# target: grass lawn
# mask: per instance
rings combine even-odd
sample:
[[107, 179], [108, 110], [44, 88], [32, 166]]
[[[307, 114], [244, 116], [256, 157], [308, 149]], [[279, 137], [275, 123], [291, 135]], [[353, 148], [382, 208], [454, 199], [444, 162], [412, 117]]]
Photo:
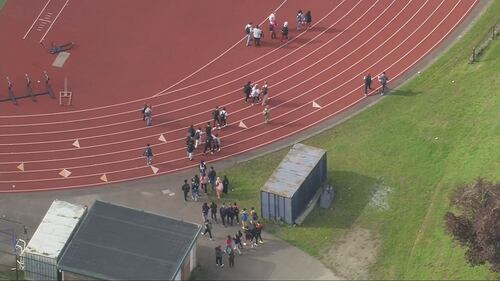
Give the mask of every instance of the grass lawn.
[[[294, 228], [268, 225], [266, 229], [316, 257], [320, 257], [324, 248], [337, 242], [338, 238], [354, 224], [377, 232], [381, 235], [383, 242], [376, 264], [371, 268], [372, 278], [393, 279], [500, 279], [500, 275], [489, 272], [486, 266], [471, 268], [464, 261], [464, 250], [454, 245], [444, 231], [443, 215], [449, 208], [448, 198], [457, 184], [472, 181], [480, 175], [494, 181], [500, 181], [500, 41], [493, 42], [477, 64], [471, 65], [467, 64], [469, 52], [487, 28], [495, 22], [500, 11], [500, 1], [495, 1], [489, 9], [468, 33], [432, 66], [376, 105], [348, 121], [303, 143], [328, 149], [329, 182], [336, 187], [336, 199], [332, 208], [327, 210], [316, 208], [302, 226]], [[234, 166], [221, 173], [227, 175], [237, 190], [223, 200], [230, 201], [236, 200], [246, 207], [259, 207], [259, 189], [288, 151], [287, 149]], [[392, 189], [388, 202], [391, 207], [383, 212], [368, 205], [374, 187], [381, 181]]]
[[6, 1], [7, 0], [0, 0], [0, 10], [2, 8]]

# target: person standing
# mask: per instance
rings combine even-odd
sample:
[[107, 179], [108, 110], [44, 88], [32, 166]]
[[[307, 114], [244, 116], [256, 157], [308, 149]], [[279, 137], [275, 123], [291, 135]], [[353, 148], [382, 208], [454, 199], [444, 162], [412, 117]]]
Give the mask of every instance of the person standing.
[[312, 11], [308, 10], [305, 15], [304, 18], [305, 24], [307, 29], [311, 28], [312, 18], [311, 12]]
[[247, 208], [243, 208], [243, 210], [241, 216], [241, 221], [242, 227], [244, 230], [247, 226], [248, 218], [248, 213], [246, 209]]
[[216, 183], [215, 184], [216, 194], [218, 199], [220, 199], [222, 195], [223, 186], [220, 177], [217, 177]]
[[297, 13], [296, 20], [297, 18], [297, 30], [300, 31], [302, 27], [303, 23], [303, 18], [304, 16], [302, 10], [299, 10]]
[[218, 106], [217, 105], [213, 111], [212, 110], [213, 127], [219, 129], [220, 129], [220, 111]]
[[212, 153], [216, 151], [219, 152], [221, 149], [221, 140], [219, 136], [217, 135], [219, 134], [214, 134], [216, 135], [212, 137], [213, 144], [212, 145]]
[[270, 119], [270, 111], [269, 106], [266, 106], [263, 111], [264, 120], [266, 124], [269, 123]]
[[217, 222], [217, 211], [218, 211], [217, 207], [218, 207], [216, 203], [213, 201], [212, 200], [210, 207], [211, 214], [211, 218], [216, 224]]
[[224, 265], [222, 262], [223, 252], [220, 245], [219, 244], [216, 248], [215, 246], [216, 265], [221, 268], [225, 266]]
[[189, 184], [188, 183], [187, 178], [186, 180], [185, 178], [184, 183], [181, 188], [183, 192], [184, 196], [184, 200], [187, 201], [188, 201], [187, 198], [190, 188]]
[[260, 46], [261, 38], [263, 37], [263, 33], [260, 27], [260, 26], [257, 25], [253, 30], [254, 46]]
[[231, 226], [233, 226], [234, 218], [234, 212], [233, 208], [231, 204], [229, 204], [226, 209], [227, 211], [227, 223]]
[[190, 138], [194, 138], [195, 136], [195, 130], [193, 125], [190, 125], [190, 126], [187, 131], [187, 136]]
[[271, 35], [271, 39], [275, 39], [276, 37], [276, 27], [277, 25], [276, 20], [276, 16], [274, 11], [273, 13], [271, 13], [268, 19], [269, 21], [269, 30]]
[[254, 105], [259, 102], [260, 90], [258, 85], [257, 83], [253, 85], [252, 91], [250, 96], [252, 99], [252, 105]]
[[233, 237], [233, 250], [237, 252], [238, 252], [239, 255], [242, 255], [242, 253], [240, 249], [241, 242], [241, 238], [237, 235], [239, 234], [237, 232]]
[[250, 81], [246, 83], [243, 88], [243, 91], [245, 95], [245, 102], [248, 102], [248, 100], [250, 97], [252, 90], [251, 82]]
[[380, 75], [379, 75], [378, 79], [382, 87], [381, 92], [382, 97], [385, 93], [387, 89], [387, 84], [389, 80], [388, 76], [386, 75], [385, 71]]
[[371, 88], [372, 78], [370, 74], [368, 73], [365, 77], [364, 75], [363, 81], [364, 79], [364, 91], [366, 97], [368, 94], [368, 90], [369, 90], [373, 89]]
[[146, 123], [147, 126], [151, 126], [152, 124], [152, 107], [153, 106], [149, 105], [145, 108], [144, 112]]
[[220, 111], [220, 117], [221, 127], [223, 128], [227, 126], [228, 113], [225, 107], [223, 107]]
[[203, 134], [201, 128], [202, 127], [198, 127], [198, 128], [195, 132], [194, 139], [195, 137], [195, 146], [194, 144], [195, 149], [196, 149], [198, 145], [201, 145], [202, 135]]
[[288, 38], [289, 29], [288, 26], [288, 22], [285, 21], [282, 28], [282, 34], [281, 41], [286, 40], [284, 39], [288, 40], [289, 36]]
[[198, 200], [199, 192], [199, 178], [197, 174], [195, 174], [191, 181], [191, 194], [193, 201], [197, 201]]
[[224, 202], [220, 208], [219, 207], [219, 212], [222, 223], [225, 228], [226, 226], [226, 213], [227, 215], [225, 204]]
[[200, 175], [205, 174], [207, 168], [206, 164], [204, 160], [201, 160], [199, 165], [199, 169]]
[[205, 229], [203, 233], [202, 234], [202, 235], [206, 235], [208, 232], [211, 241], [213, 241], [212, 232], [211, 233], [212, 227], [210, 220], [206, 219], [208, 220], [205, 220]]
[[146, 121], [146, 116], [145, 112], [148, 107], [149, 107], [148, 104], [145, 104], [143, 108], [142, 107], [141, 112], [143, 116], [143, 121]]
[[223, 188], [222, 192], [225, 194], [227, 194], [228, 193], [229, 181], [226, 175], [225, 175], [222, 182]]
[[268, 91], [268, 83], [266, 80], [263, 86], [262, 87], [262, 91], [261, 89], [262, 95], [262, 106], [263, 106], [267, 105], [269, 96]]
[[233, 209], [235, 216], [235, 218], [238, 225], [240, 222], [239, 218], [240, 212], [239, 208], [236, 202], [235, 201], [233, 205]]
[[257, 221], [256, 226], [255, 224], [256, 232], [256, 243], [258, 240], [258, 243], [264, 243], [264, 242], [261, 236], [261, 233], [263, 229], [263, 226], [260, 221]]
[[153, 159], [153, 154], [152, 149], [150, 145], [151, 144], [147, 144], [147, 145], [143, 154], [146, 158], [147, 164], [148, 166], [152, 165]]
[[249, 22], [245, 27], [246, 37], [247, 35], [246, 45], [247, 47], [250, 46], [250, 42], [252, 41], [253, 25], [252, 22]]
[[208, 172], [208, 176], [212, 191], [214, 191], [215, 183], [217, 178], [217, 174], [212, 165], [210, 168], [210, 171]]
[[209, 182], [209, 179], [206, 173], [203, 173], [201, 176], [200, 181], [202, 190], [206, 193], [207, 193], [207, 186]]

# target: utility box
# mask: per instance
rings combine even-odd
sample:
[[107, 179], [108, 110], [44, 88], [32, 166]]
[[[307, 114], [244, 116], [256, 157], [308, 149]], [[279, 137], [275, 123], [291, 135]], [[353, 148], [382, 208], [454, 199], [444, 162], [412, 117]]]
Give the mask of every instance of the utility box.
[[261, 216], [266, 219], [285, 222], [289, 224], [294, 224], [296, 220], [307, 207], [310, 201], [324, 184], [327, 176], [327, 163], [325, 150], [298, 143], [294, 145], [261, 189], [260, 193], [261, 201]]
[[58, 270], [57, 265], [60, 254], [71, 237], [86, 212], [86, 207], [79, 205], [73, 204], [63, 201], [55, 200], [52, 204], [26, 247], [21, 254], [24, 266], [24, 277], [26, 280], [45, 281], [55, 281], [61, 279]]

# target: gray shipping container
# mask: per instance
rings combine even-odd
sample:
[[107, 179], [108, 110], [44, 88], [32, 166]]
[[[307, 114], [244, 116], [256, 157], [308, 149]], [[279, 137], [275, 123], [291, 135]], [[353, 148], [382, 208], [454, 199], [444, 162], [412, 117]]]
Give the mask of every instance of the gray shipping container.
[[47, 281], [54, 281], [59, 280], [57, 264], [60, 255], [62, 251], [86, 212], [86, 207], [79, 205], [73, 204], [63, 201], [55, 200], [52, 204], [26, 247], [21, 254], [24, 265], [24, 277], [26, 280]]
[[327, 170], [326, 151], [321, 149], [298, 143], [294, 145], [261, 189], [261, 215], [264, 219], [282, 221], [290, 224], [294, 224], [296, 220], [305, 209], [312, 198], [325, 181], [327, 176]]

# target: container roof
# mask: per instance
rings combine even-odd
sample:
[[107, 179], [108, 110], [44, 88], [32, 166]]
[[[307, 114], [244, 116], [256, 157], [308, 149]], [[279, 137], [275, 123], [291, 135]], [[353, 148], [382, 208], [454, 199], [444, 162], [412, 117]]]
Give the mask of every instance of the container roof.
[[292, 198], [295, 193], [309, 174], [320, 160], [326, 152], [325, 150], [298, 143], [291, 148], [291, 149], [261, 189], [263, 191], [282, 196], [288, 198]]
[[54, 200], [40, 224], [33, 235], [26, 248], [25, 252], [27, 253], [36, 254], [47, 257], [57, 259], [78, 223], [85, 212], [86, 208], [84, 206], [73, 204], [64, 201]]
[[138, 210], [99, 201], [96, 201], [88, 212], [74, 236], [61, 256], [58, 266], [63, 270], [99, 279], [114, 280], [162, 280], [175, 278], [178, 268], [188, 254], [201, 229], [199, 225]]

